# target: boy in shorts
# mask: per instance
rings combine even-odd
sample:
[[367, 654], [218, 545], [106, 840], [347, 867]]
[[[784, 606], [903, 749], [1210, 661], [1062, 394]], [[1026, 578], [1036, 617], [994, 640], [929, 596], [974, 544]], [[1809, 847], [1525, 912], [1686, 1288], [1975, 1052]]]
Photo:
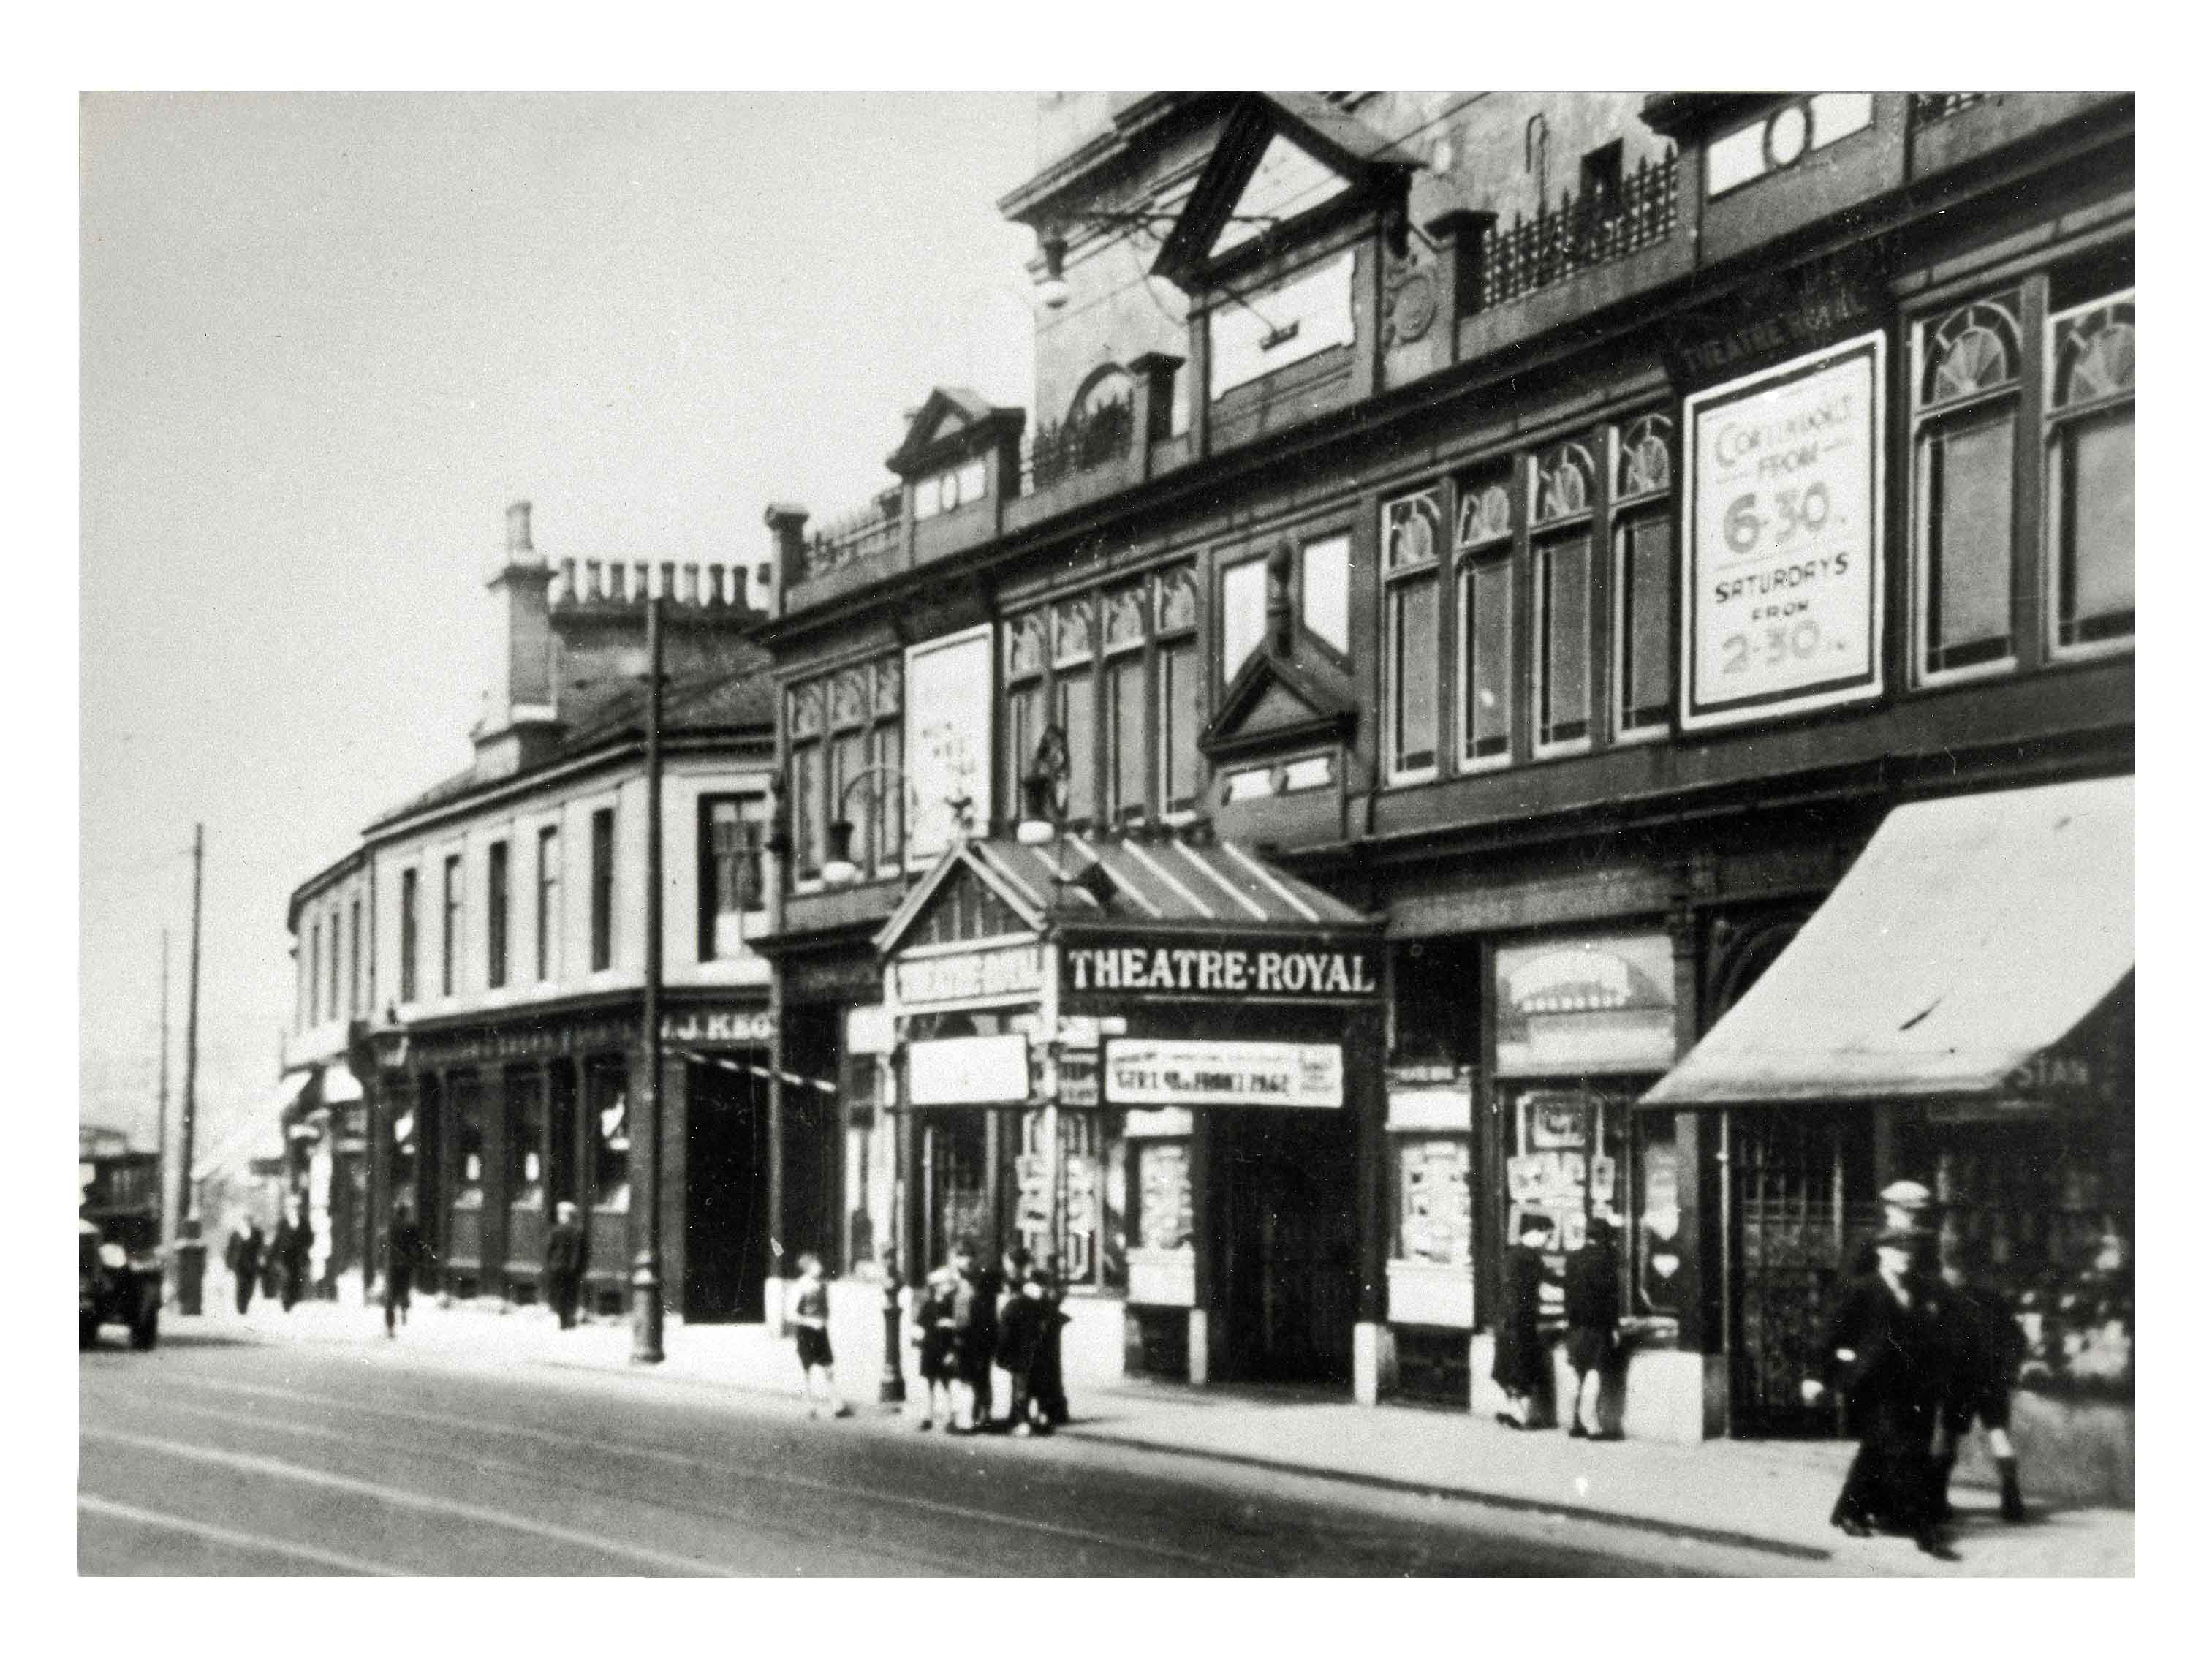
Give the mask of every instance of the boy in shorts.
[[829, 1299], [821, 1262], [813, 1253], [804, 1253], [799, 1259], [799, 1279], [794, 1287], [791, 1315], [810, 1419], [821, 1415], [816, 1396], [816, 1377], [818, 1372], [823, 1399], [831, 1408], [833, 1418], [849, 1417], [851, 1409], [838, 1395], [834, 1382], [834, 1359], [829, 1335]]

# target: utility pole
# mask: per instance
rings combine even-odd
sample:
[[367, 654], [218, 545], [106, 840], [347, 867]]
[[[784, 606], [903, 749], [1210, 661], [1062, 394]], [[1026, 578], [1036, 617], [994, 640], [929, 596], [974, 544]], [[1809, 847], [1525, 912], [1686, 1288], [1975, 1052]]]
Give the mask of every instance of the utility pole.
[[202, 921], [202, 886], [204, 856], [204, 824], [196, 823], [193, 849], [192, 912], [189, 946], [185, 1049], [180, 1122], [180, 1155], [177, 1190], [179, 1233], [187, 1232], [187, 1225], [194, 1221], [192, 1171], [196, 1110], [199, 981]]
[[663, 1310], [660, 1274], [662, 1141], [662, 1063], [659, 1031], [663, 949], [661, 765], [662, 691], [661, 595], [649, 592], [646, 602], [647, 684], [646, 728], [645, 933], [641, 1044], [647, 1068], [640, 1109], [639, 1145], [645, 1159], [643, 1232], [632, 1276], [633, 1364], [655, 1364], [663, 1361]]
[[167, 1218], [168, 1190], [167, 1186], [167, 1155], [168, 1052], [169, 1045], [168, 1007], [169, 932], [165, 927], [161, 933], [160, 1037], [157, 1071], [156, 1172], [163, 1182], [156, 1195], [161, 1243], [167, 1244], [171, 1238]]

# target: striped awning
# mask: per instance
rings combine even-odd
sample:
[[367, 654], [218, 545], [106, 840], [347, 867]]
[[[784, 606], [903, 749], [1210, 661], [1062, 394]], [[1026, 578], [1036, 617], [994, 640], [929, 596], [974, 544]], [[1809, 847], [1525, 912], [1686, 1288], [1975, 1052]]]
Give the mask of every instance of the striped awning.
[[1069, 833], [1036, 846], [1000, 837], [955, 845], [909, 893], [875, 940], [879, 952], [890, 953], [946, 881], [963, 867], [970, 871], [1034, 931], [1057, 924], [1111, 924], [1158, 928], [1198, 928], [1220, 931], [1324, 931], [1372, 928], [1376, 920], [1290, 874], [1234, 841]]

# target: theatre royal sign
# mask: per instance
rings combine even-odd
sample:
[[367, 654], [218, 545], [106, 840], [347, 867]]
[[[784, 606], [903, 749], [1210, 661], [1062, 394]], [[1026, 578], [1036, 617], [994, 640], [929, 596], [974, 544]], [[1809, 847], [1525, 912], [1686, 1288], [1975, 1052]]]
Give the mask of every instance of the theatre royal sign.
[[1063, 995], [1079, 997], [1103, 995], [1167, 997], [1208, 996], [1216, 998], [1362, 1000], [1380, 995], [1374, 952], [1362, 949], [1191, 946], [1176, 943], [1085, 943], [1063, 945]]

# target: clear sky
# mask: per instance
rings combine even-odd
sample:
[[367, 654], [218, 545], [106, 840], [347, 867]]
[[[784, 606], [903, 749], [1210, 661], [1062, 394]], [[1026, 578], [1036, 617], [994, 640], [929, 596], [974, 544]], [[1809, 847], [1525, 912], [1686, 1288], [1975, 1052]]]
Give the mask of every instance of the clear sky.
[[993, 207], [1034, 164], [1034, 100], [1003, 94], [882, 95], [90, 95], [81, 103], [80, 1115], [152, 1133], [161, 928], [172, 928], [173, 1011], [181, 1015], [192, 823], [207, 824], [201, 1148], [266, 1101], [294, 990], [283, 915], [290, 889], [348, 849], [370, 815], [465, 764], [489, 651], [488, 575], [513, 498], [533, 501], [535, 542], [547, 554], [760, 560], [768, 502], [796, 499], [823, 517], [855, 508], [885, 479], [881, 461], [933, 383], [967, 384], [1000, 403], [1029, 404], [1031, 238]]

